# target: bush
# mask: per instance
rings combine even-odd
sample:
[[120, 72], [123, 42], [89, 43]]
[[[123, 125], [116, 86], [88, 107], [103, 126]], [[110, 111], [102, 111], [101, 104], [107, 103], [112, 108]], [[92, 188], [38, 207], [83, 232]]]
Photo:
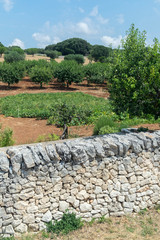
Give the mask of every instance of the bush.
[[114, 131], [117, 131], [118, 130], [118, 126], [117, 125], [113, 120], [114, 119], [104, 116], [100, 118], [99, 118], [96, 124], [95, 125], [93, 133], [93, 135], [97, 135], [101, 134], [110, 133]]
[[99, 84], [104, 83], [105, 80], [108, 73], [107, 68], [108, 65], [103, 63], [91, 63], [85, 66], [84, 67], [84, 71], [88, 85], [91, 83], [95, 83]]
[[82, 223], [81, 218], [76, 218], [76, 215], [73, 213], [65, 212], [63, 215], [61, 220], [59, 221], [56, 220], [53, 225], [52, 222], [48, 223], [47, 226], [47, 230], [48, 232], [52, 232], [58, 235], [61, 233], [62, 234], [67, 234], [72, 231], [79, 229], [83, 226], [83, 221]]
[[64, 58], [64, 60], [74, 60], [79, 64], [84, 64], [84, 59], [83, 55], [77, 54], [68, 54], [70, 55], [66, 55]]
[[45, 55], [46, 53], [47, 57], [50, 57], [52, 59], [58, 58], [60, 56], [60, 52], [51, 50], [45, 50]]
[[12, 138], [13, 131], [9, 128], [4, 128], [6, 129], [2, 130], [2, 125], [0, 125], [0, 147], [10, 146], [14, 144], [14, 142]]
[[24, 53], [22, 54], [18, 52], [14, 51], [9, 51], [5, 53], [4, 58], [5, 62], [10, 63], [21, 61], [22, 61], [26, 58], [25, 57]]

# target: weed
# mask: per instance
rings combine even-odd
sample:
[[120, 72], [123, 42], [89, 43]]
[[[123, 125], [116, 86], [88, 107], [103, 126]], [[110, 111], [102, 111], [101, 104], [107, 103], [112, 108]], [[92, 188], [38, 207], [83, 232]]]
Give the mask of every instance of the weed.
[[139, 210], [141, 211], [137, 214], [141, 215], [145, 215], [147, 211], [146, 207], [145, 209]]
[[107, 221], [108, 220], [104, 217], [106, 216], [102, 216], [98, 219], [98, 223], [103, 223]]
[[76, 218], [76, 215], [73, 213], [69, 213], [67, 210], [63, 215], [61, 220], [59, 221], [56, 220], [54, 224], [51, 223], [53, 222], [49, 222], [47, 225], [47, 231], [50, 232], [56, 233], [58, 236], [61, 232], [61, 234], [67, 234], [72, 231], [75, 230], [76, 230], [82, 227], [83, 225], [83, 221], [82, 223], [81, 218]]
[[156, 209], [154, 210], [160, 211], [160, 204], [158, 204], [154, 207]]
[[39, 142], [54, 141], [58, 140], [61, 138], [55, 134], [49, 134], [47, 135], [41, 135], [37, 138], [35, 142], [38, 143]]
[[45, 240], [45, 238], [49, 238], [49, 233], [44, 231], [42, 232], [42, 236]]
[[153, 223], [153, 221], [151, 217], [150, 216], [147, 220], [148, 223], [152, 225]]
[[97, 219], [93, 218], [92, 219], [89, 223], [88, 221], [89, 226], [92, 226], [95, 222], [95, 220]]
[[125, 228], [127, 229], [126, 230], [132, 233], [136, 230], [132, 227], [130, 226]]
[[0, 147], [10, 146], [14, 144], [14, 142], [12, 138], [13, 131], [9, 128], [4, 128], [6, 129], [2, 130], [2, 125], [0, 125]]
[[141, 235], [145, 237], [145, 236], [149, 235], [153, 235], [154, 230], [151, 226], [145, 225], [143, 225], [141, 233]]

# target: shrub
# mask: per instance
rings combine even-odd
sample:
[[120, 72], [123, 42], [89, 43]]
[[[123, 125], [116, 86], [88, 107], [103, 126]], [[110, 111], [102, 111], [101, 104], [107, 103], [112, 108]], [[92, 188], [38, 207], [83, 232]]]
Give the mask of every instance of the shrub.
[[2, 130], [2, 125], [0, 125], [0, 147], [10, 146], [14, 144], [14, 142], [12, 138], [13, 131], [9, 128], [4, 128], [6, 129]]
[[74, 60], [79, 64], [83, 64], [84, 63], [84, 59], [83, 55], [79, 54], [69, 54], [65, 56], [64, 59], [65, 60]]
[[25, 57], [24, 53], [22, 54], [18, 52], [14, 51], [9, 51], [5, 53], [4, 58], [5, 62], [10, 63], [21, 61], [25, 59]]
[[[96, 124], [95, 125], [93, 133], [95, 135], [109, 133], [113, 131], [111, 130], [115, 130], [113, 129], [117, 130], [117, 124], [112, 120], [114, 119], [104, 116], [100, 118], [99, 118]], [[105, 132], [105, 128], [106, 130], [106, 131], [108, 130], [109, 132]]]
[[48, 223], [47, 226], [47, 230], [48, 232], [52, 232], [58, 235], [61, 233], [62, 234], [67, 234], [72, 231], [76, 230], [82, 227], [83, 225], [83, 221], [82, 223], [81, 218], [76, 218], [76, 217], [75, 213], [70, 213], [66, 211], [63, 215], [61, 220], [59, 221], [56, 220], [53, 225], [52, 222]]

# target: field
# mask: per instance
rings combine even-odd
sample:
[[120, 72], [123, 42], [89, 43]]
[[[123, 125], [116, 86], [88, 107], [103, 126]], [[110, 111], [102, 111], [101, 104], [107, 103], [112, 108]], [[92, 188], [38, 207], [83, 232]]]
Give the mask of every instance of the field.
[[[28, 78], [25, 78], [17, 84], [8, 88], [6, 84], [0, 82], [0, 98], [7, 96], [25, 93], [61, 93], [59, 92], [66, 93], [70, 92], [73, 93], [82, 92], [91, 95], [99, 97], [108, 98], [108, 93], [105, 85], [94, 85], [92, 84], [89, 88], [85, 82], [79, 85], [73, 83], [68, 90], [64, 87], [63, 87], [58, 83], [53, 83], [46, 85], [41, 89], [35, 84], [31, 82]], [[34, 142], [39, 136], [46, 135], [53, 133], [57, 135], [62, 135], [62, 129], [58, 128], [53, 125], [46, 125], [47, 120], [36, 120], [36, 118], [22, 118], [4, 117], [4, 115], [0, 115], [0, 121], [3, 127], [10, 127], [13, 131], [13, 137], [15, 141], [15, 144], [21, 144]], [[73, 137], [78, 136], [88, 136], [92, 135], [93, 131], [93, 125], [89, 126], [74, 126], [69, 128], [70, 135]]]

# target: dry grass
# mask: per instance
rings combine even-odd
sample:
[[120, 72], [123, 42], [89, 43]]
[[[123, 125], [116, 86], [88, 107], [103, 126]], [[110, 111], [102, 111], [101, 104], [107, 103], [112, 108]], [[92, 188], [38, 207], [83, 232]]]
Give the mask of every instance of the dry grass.
[[32, 234], [24, 236], [17, 240], [47, 240], [51, 239], [58, 240], [160, 240], [160, 214], [159, 210], [148, 210], [146, 211], [142, 211], [138, 214], [134, 214], [122, 217], [111, 217], [107, 219], [102, 218], [99, 222], [93, 220], [89, 223], [85, 223], [82, 229], [73, 232], [67, 235], [63, 236], [58, 236], [54, 235], [44, 232], [37, 234]]

